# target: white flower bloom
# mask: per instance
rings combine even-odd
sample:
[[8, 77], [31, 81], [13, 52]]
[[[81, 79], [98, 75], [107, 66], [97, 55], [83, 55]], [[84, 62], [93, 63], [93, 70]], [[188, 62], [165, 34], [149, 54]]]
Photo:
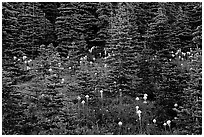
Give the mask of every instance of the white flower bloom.
[[106, 69], [107, 65], [107, 64], [105, 64], [104, 66]]
[[28, 61], [24, 61], [25, 65], [27, 62]]
[[17, 60], [20, 61], [20, 59]]
[[25, 60], [27, 57], [28, 56], [23, 56], [23, 60]]
[[117, 124], [120, 126], [122, 126], [122, 122], [121, 121]]
[[61, 63], [58, 63], [58, 67], [62, 66], [61, 65]]
[[137, 113], [139, 115], [142, 113], [141, 110], [138, 110]]
[[84, 58], [86, 61], [87, 57], [87, 56], [85, 56]]
[[87, 98], [89, 98], [89, 95], [84, 96]]
[[13, 57], [15, 61], [17, 58], [16, 56]]
[[28, 70], [32, 69], [28, 66], [27, 65], [27, 70]]
[[139, 101], [139, 97], [135, 97], [137, 98], [135, 100]]
[[147, 96], [145, 96], [142, 98], [146, 101], [147, 100]]
[[103, 97], [103, 90], [100, 90], [101, 96], [102, 99]]
[[81, 97], [79, 96], [76, 98], [79, 100], [81, 100]]
[[168, 124], [169, 127], [171, 122], [169, 119], [166, 123]]
[[153, 119], [153, 123], [156, 123], [156, 119]]
[[178, 104], [176, 103], [175, 102], [174, 107], [178, 107]]
[[141, 110], [138, 110], [137, 113], [139, 117], [140, 119], [141, 117], [141, 112], [142, 114]]
[[84, 100], [80, 103], [84, 104], [86, 102]]
[[163, 126], [166, 126], [168, 124], [164, 123]]
[[146, 94], [144, 94], [144, 96], [149, 96]]
[[139, 106], [136, 106], [136, 112], [139, 110]]
[[51, 72], [52, 70], [50, 67], [49, 71]]
[[147, 101], [147, 96], [145, 96], [143, 97], [144, 101], [143, 103], [147, 103], [146, 99]]
[[64, 83], [65, 79], [63, 77], [61, 83]]
[[68, 68], [71, 69], [71, 67]]
[[29, 63], [33, 60], [31, 59], [27, 61], [29, 62], [27, 63]]

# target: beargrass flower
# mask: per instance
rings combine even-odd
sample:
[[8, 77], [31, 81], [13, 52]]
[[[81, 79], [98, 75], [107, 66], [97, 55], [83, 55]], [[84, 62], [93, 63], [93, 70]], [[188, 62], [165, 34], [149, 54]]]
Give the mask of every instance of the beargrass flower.
[[89, 95], [84, 96], [87, 98], [88, 101]]
[[169, 127], [171, 122], [171, 121], [169, 120], [166, 122]]
[[156, 119], [153, 119], [153, 123], [155, 124], [156, 123]]
[[148, 96], [146, 93], [143, 95], [147, 97]]
[[175, 102], [174, 107], [178, 107], [178, 104], [176, 103]]
[[80, 103], [85, 104], [85, 101], [84, 100]]
[[28, 66], [27, 65], [27, 70], [28, 70], [32, 69]]
[[137, 113], [140, 121], [141, 123], [141, 112], [142, 114], [141, 110], [138, 110]]
[[175, 117], [173, 118], [176, 120], [179, 118]]
[[163, 126], [166, 126], [166, 123], [164, 123]]
[[23, 56], [23, 60], [25, 60], [27, 57], [28, 56]]
[[100, 90], [101, 96], [102, 99], [103, 97], [103, 90]]
[[141, 110], [138, 110], [137, 113], [139, 117], [140, 119], [141, 117], [141, 112], [142, 114]]
[[146, 99], [147, 101], [147, 96], [145, 96], [143, 97], [144, 101], [143, 103], [147, 103]]
[[122, 126], [122, 122], [121, 121], [117, 123], [119, 124], [117, 125]]
[[61, 63], [58, 63], [58, 67], [61, 67]]
[[135, 97], [137, 98], [135, 100], [139, 101], [139, 97]]
[[136, 112], [139, 110], [139, 106], [136, 106]]
[[65, 79], [63, 77], [61, 83], [64, 83]]
[[31, 59], [27, 61], [29, 62], [27, 63], [29, 63], [33, 60]]
[[142, 98], [146, 101], [147, 100], [147, 96], [145, 96]]
[[52, 70], [50, 67], [49, 71], [51, 72]]
[[18, 58], [15, 56], [12, 58], [15, 60]]
[[79, 100], [81, 100], [81, 97], [79, 96], [76, 98]]

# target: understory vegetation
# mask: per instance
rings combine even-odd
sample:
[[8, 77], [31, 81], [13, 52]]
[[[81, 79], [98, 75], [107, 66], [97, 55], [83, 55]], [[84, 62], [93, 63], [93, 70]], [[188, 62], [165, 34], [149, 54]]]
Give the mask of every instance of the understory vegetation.
[[139, 2], [131, 3], [127, 2], [85, 3], [69, 3], [9, 2], [2, 2], [2, 9], [2, 129], [3, 135], [195, 135], [202, 134], [202, 8], [202, 4], [197, 2], [180, 3], [158, 3], [154, 2], [144, 3]]

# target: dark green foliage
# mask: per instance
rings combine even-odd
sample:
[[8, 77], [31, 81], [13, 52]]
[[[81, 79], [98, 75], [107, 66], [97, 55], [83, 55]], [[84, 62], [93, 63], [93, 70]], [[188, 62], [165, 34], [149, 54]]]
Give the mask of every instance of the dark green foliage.
[[[146, 3], [140, 2], [135, 3], [123, 2], [68, 2], [57, 3], [20, 2], [3, 2], [2, 7], [2, 103], [2, 128], [3, 134], [50, 135], [84, 135], [97, 134], [101, 135], [126, 134], [144, 134], [148, 135], [163, 134], [202, 134], [202, 35], [202, 4], [197, 2], [176, 3], [172, 2], [150, 2]], [[141, 111], [141, 118], [139, 111], [135, 109], [137, 105]], [[169, 125], [166, 120], [172, 120]]]
[[29, 54], [33, 56], [32, 58], [36, 57], [39, 51], [38, 50], [39, 46], [44, 43], [46, 43], [46, 40], [48, 40], [47, 35], [49, 35], [50, 31], [53, 30], [52, 26], [49, 21], [45, 18], [45, 15], [39, 7], [40, 6], [39, 3], [19, 3], [19, 9], [18, 7], [19, 12], [18, 19], [19, 24], [20, 24], [18, 29], [19, 33], [19, 40], [16, 46], [18, 47], [14, 48], [19, 51], [21, 51], [28, 55], [30, 55]]
[[3, 57], [14, 54], [13, 51], [18, 40], [18, 30], [19, 24], [17, 20], [17, 15], [19, 14], [17, 10], [16, 9], [15, 4], [17, 3], [13, 3], [3, 2], [2, 5], [2, 45], [2, 55]]

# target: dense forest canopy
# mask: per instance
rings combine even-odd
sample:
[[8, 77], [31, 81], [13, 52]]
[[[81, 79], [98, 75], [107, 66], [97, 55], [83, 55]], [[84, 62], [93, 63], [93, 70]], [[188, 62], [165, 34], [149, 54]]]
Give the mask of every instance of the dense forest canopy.
[[[202, 2], [2, 2], [2, 85], [3, 134], [201, 134], [202, 124], [202, 12]], [[135, 104], [142, 109], [142, 121], [140, 111], [135, 111]], [[164, 124], [166, 120], [171, 120], [171, 127], [168, 121]], [[148, 104], [144, 103], [147, 99]]]

